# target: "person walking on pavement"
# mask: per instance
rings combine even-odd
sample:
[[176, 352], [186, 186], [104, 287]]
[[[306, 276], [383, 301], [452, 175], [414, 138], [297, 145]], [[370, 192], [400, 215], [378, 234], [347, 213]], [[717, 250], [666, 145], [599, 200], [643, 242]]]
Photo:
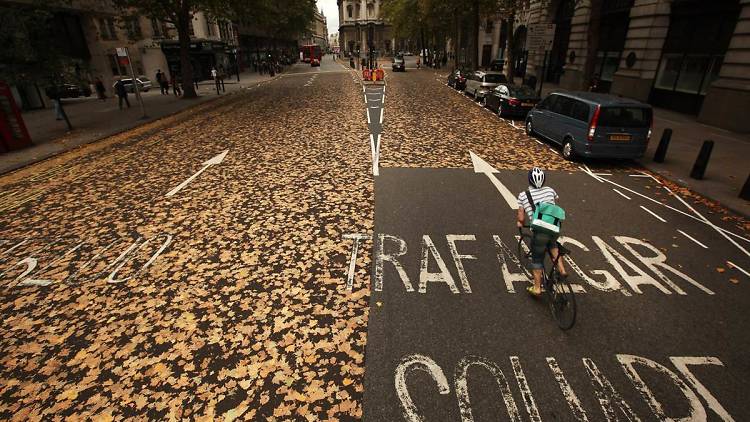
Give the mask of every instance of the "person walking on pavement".
[[220, 82], [219, 78], [218, 73], [215, 67], [212, 67], [211, 72], [211, 76], [214, 80], [216, 89], [217, 95], [220, 95]]
[[181, 96], [181, 89], [178, 81], [174, 74], [171, 74], [170, 78], [174, 95], [176, 97]]
[[220, 81], [222, 92], [226, 92], [225, 88], [225, 84], [224, 80], [226, 76], [226, 72], [224, 67], [220, 65], [219, 70], [219, 74], [218, 74]]
[[164, 82], [165, 76], [161, 71], [162, 70], [158, 69], [155, 77], [158, 85], [159, 85], [160, 89], [162, 95], [165, 95], [165, 86]]
[[123, 108], [123, 101], [127, 106], [127, 108], [130, 108], [130, 104], [128, 98], [128, 94], [125, 85], [122, 80], [123, 79], [118, 79], [115, 85], [115, 92], [118, 97], [118, 106], [121, 111]]
[[95, 78], [95, 88], [97, 95], [97, 96], [100, 100], [105, 101], [106, 99], [105, 91], [105, 87], [100, 77]]

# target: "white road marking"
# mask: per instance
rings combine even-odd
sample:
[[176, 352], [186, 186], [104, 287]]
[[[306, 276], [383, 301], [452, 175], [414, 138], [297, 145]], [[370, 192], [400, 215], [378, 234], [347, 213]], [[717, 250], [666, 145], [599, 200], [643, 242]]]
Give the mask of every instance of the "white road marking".
[[353, 240], [353, 245], [349, 268], [347, 278], [346, 288], [349, 292], [352, 290], [356, 265], [356, 260], [359, 247], [361, 240], [366, 240], [371, 238], [371, 236], [364, 234], [360, 234], [354, 233], [352, 234], [344, 234], [343, 237], [345, 239], [349, 239]]
[[368, 124], [371, 124], [371, 120], [369, 110], [366, 110], [367, 120]]
[[229, 150], [228, 149], [208, 160], [203, 163], [203, 167], [187, 179], [170, 191], [164, 196], [171, 197], [177, 193], [205, 170], [212, 165], [216, 165], [222, 162], [226, 156]]
[[661, 217], [653, 212], [647, 208], [643, 206], [640, 206], [640, 208], [647, 212], [659, 220], [666, 223], [666, 220]]
[[383, 122], [383, 120], [384, 110], [385, 109], [381, 108], [380, 113], [380, 119], [379, 119], [381, 126]]
[[507, 187], [498, 180], [493, 173], [499, 172], [488, 163], [471, 151], [469, 151], [475, 173], [484, 173], [490, 180], [507, 203], [511, 209], [518, 209], [518, 202], [516, 197], [509, 191]]
[[708, 249], [708, 247], [694, 238], [683, 231], [678, 229], [677, 231], [686, 237], [705, 249]]
[[446, 395], [450, 393], [450, 386], [443, 371], [437, 363], [429, 357], [417, 354], [413, 354], [402, 359], [395, 371], [395, 388], [401, 404], [404, 419], [409, 422], [415, 422], [424, 421], [424, 418], [419, 414], [416, 406], [410, 396], [407, 384], [407, 375], [413, 371], [420, 370], [427, 373], [434, 380], [437, 385], [439, 394]]
[[541, 418], [537, 407], [519, 360], [518, 356], [511, 356], [510, 358], [515, 376], [520, 390], [522, 394], [522, 397], [530, 419], [533, 422], [541, 422]]
[[[603, 184], [606, 180], [606, 182], [637, 195], [654, 203], [705, 224], [713, 227], [721, 233], [723, 233], [744, 241], [750, 243], [750, 239], [744, 237], [717, 226], [707, 220], [699, 218], [649, 197], [634, 190], [607, 179], [601, 178], [594, 174], [584, 165], [587, 168], [581, 170]], [[680, 197], [674, 194], [677, 198], [684, 203]], [[672, 191], [665, 187], [670, 193]], [[747, 253], [745, 250], [740, 247], [743, 251]], [[691, 206], [685, 204], [689, 207]], [[736, 246], [740, 246], [735, 244]]]
[[750, 273], [747, 272], [749, 271], [746, 271], [732, 262], [731, 261], [727, 261], [728, 266], [729, 266], [732, 268], [736, 269], [744, 274], [749, 277], [750, 277]]
[[711, 222], [705, 217], [691, 206], [678, 195], [673, 192], [666, 186], [664, 188], [684, 205], [700, 218], [703, 222], [707, 224], [718, 232], [733, 244], [741, 251], [750, 258], [750, 252], [741, 246], [728, 236], [726, 231], [720, 228]]
[[612, 173], [595, 173], [596, 175], [601, 177], [604, 176], [612, 176]]
[[613, 191], [617, 193], [621, 196], [628, 200], [630, 200], [632, 199], [617, 189], [613, 188]]
[[647, 178], [650, 178], [651, 176], [644, 174], [630, 174], [629, 177]]
[[377, 106], [369, 106], [369, 108], [374, 109], [380, 108]]
[[559, 367], [554, 357], [547, 357], [546, 359], [550, 368], [553, 373], [562, 393], [566, 400], [572, 412], [578, 421], [587, 422], [588, 420], [586, 413], [582, 406], [580, 401], [568, 382], [567, 381], [562, 371]]
[[688, 368], [688, 365], [713, 365], [724, 366], [722, 362], [717, 358], [713, 357], [669, 357], [670, 360], [678, 370], [681, 373], [685, 376], [689, 383], [698, 394], [702, 396], [708, 405], [709, 409], [713, 410], [724, 422], [734, 422], [733, 418], [719, 402], [695, 376]]

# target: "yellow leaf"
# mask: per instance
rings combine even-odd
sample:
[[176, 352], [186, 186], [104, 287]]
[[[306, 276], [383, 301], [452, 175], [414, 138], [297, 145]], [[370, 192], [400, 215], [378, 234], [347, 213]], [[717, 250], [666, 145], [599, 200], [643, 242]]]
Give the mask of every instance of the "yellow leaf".
[[348, 378], [344, 378], [343, 380], [343, 384], [346, 386], [351, 385], [353, 381], [352, 379]]

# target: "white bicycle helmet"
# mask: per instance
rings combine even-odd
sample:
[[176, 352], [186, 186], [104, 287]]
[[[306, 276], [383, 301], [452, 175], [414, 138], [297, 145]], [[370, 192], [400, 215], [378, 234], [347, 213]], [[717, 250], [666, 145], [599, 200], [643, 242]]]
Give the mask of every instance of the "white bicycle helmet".
[[528, 172], [529, 185], [536, 188], [540, 188], [544, 185], [545, 181], [545, 173], [541, 168], [535, 167]]

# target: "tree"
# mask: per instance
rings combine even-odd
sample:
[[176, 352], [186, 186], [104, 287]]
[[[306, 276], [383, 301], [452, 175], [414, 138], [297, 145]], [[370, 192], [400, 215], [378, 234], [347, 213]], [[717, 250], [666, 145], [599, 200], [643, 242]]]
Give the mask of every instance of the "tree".
[[[55, 7], [64, 6], [67, 2], [59, 0], [35, 0], [25, 5], [0, 5], [0, 46], [0, 79], [10, 84], [36, 83], [48, 87], [51, 97], [55, 97], [59, 87], [65, 83], [80, 83], [80, 72], [75, 72], [76, 68], [80, 69], [81, 64], [65, 54], [66, 46], [60, 44], [54, 30], [55, 26], [52, 21], [54, 16]], [[72, 131], [72, 126], [58, 99], [52, 98], [60, 108], [68, 129]]]

